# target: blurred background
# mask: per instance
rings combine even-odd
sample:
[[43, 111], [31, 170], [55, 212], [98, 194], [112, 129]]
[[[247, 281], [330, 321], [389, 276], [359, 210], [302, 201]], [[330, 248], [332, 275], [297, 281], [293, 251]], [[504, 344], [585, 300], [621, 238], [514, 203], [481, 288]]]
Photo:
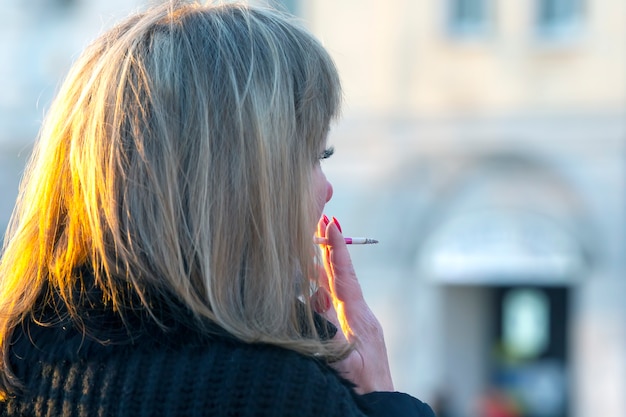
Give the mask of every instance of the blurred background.
[[[297, 15], [324, 43], [340, 68], [346, 99], [342, 118], [333, 127], [330, 139], [337, 153], [323, 165], [336, 191], [326, 213], [338, 217], [347, 235], [378, 238], [380, 245], [350, 248], [367, 297], [384, 326], [396, 387], [434, 405], [440, 417], [578, 417], [594, 415], [621, 417], [626, 416], [626, 197], [626, 2], [617, 0], [285, 0], [275, 3]], [[5, 229], [16, 197], [19, 180], [45, 111], [73, 60], [89, 41], [128, 13], [149, 3], [145, 0], [0, 0], [0, 232]]]

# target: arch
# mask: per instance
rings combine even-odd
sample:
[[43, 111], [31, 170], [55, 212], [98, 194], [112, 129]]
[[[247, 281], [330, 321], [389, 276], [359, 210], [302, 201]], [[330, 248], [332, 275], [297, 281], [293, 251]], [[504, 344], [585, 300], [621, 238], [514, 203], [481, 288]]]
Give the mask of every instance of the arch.
[[431, 202], [424, 212], [416, 249], [418, 270], [423, 274], [443, 283], [485, 284], [498, 283], [535, 282], [545, 284], [562, 284], [573, 283], [591, 267], [595, 256], [593, 232], [584, 202], [573, 186], [558, 170], [558, 162], [542, 160], [539, 156], [517, 152], [493, 152], [476, 156], [454, 158], [438, 169], [445, 174], [431, 189]]

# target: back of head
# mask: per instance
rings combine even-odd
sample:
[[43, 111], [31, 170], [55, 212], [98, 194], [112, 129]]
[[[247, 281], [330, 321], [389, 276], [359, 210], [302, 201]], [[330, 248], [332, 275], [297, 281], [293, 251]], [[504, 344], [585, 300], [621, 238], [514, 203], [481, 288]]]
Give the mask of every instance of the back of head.
[[[324, 143], [330, 120], [338, 112], [340, 93], [338, 77], [330, 57], [312, 36], [278, 12], [233, 4], [209, 6], [172, 2], [129, 18], [96, 40], [75, 64], [49, 112], [25, 179], [7, 238], [0, 267], [0, 311], [7, 312], [0, 319], [5, 377], [9, 372], [6, 356], [12, 329], [29, 314], [44, 292], [51, 292], [65, 303], [69, 315], [80, 324], [79, 301], [82, 275], [77, 270], [90, 270], [106, 301], [123, 317], [130, 299], [138, 299], [149, 314], [154, 297], [191, 311], [198, 319], [210, 319], [242, 339], [297, 344], [302, 330], [294, 306], [300, 291], [305, 293], [314, 270], [312, 234], [316, 220], [311, 212], [310, 177], [314, 163]], [[304, 352], [314, 346], [301, 340]]]

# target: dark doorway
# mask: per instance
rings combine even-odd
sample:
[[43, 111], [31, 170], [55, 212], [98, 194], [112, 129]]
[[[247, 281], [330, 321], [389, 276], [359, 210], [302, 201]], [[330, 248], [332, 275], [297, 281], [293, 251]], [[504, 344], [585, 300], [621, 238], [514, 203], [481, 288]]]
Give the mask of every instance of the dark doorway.
[[567, 385], [568, 361], [568, 289], [564, 287], [518, 286], [493, 287], [492, 298], [494, 315], [490, 375], [491, 392], [508, 397], [516, 406], [516, 415], [526, 417], [568, 417], [568, 389]]

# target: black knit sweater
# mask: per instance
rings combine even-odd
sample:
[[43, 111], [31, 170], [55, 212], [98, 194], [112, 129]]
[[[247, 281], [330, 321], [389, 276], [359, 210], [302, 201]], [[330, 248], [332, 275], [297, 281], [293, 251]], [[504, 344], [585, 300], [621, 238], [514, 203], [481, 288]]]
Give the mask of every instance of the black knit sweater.
[[[86, 337], [66, 321], [43, 327], [30, 322], [16, 329], [11, 354], [13, 369], [25, 388], [0, 404], [0, 416], [127, 416], [131, 417], [164, 416], [297, 416], [305, 417], [396, 416], [434, 417], [431, 408], [407, 394], [382, 392], [363, 395], [356, 394], [349, 383], [323, 362], [292, 351], [269, 345], [243, 343], [218, 330], [212, 337], [202, 336], [184, 325], [165, 333], [158, 327], [143, 330], [138, 337], [121, 343], [114, 337], [105, 340]], [[106, 322], [110, 317], [99, 317]]]

